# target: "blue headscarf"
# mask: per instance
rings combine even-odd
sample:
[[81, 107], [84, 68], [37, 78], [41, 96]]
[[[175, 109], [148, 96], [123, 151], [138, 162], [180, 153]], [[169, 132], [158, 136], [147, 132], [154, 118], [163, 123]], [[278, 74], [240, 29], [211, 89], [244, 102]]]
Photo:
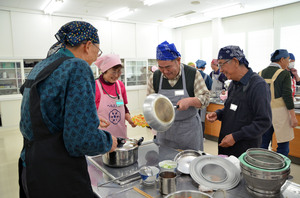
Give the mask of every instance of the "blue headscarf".
[[224, 47], [219, 50], [218, 59], [231, 59], [235, 58], [239, 60], [240, 63], [245, 65], [248, 68], [249, 63], [245, 57], [243, 50], [240, 49], [239, 46], [235, 46], [232, 45]]
[[289, 53], [289, 56], [291, 60], [295, 60], [295, 56], [291, 53]]
[[206, 62], [207, 61], [200, 60], [200, 59], [196, 61], [196, 67], [199, 68], [205, 68]]
[[276, 51], [272, 53], [271, 56], [270, 60], [273, 62], [280, 60], [281, 58], [285, 58], [289, 57], [289, 54], [287, 50], [285, 49], [276, 49], [278, 50], [274, 50]]
[[59, 30], [55, 35], [55, 36], [58, 41], [58, 42], [53, 45], [50, 49], [47, 56], [49, 56], [53, 54], [61, 48], [65, 48], [66, 44], [68, 44], [72, 46], [73, 47], [80, 44], [84, 41], [92, 41], [90, 42], [99, 44], [98, 30], [90, 24], [86, 22], [82, 21], [72, 21], [62, 26]]
[[166, 41], [165, 41], [157, 46], [157, 50], [156, 59], [158, 60], [162, 60], [166, 61], [169, 60], [173, 60], [181, 56], [179, 52], [177, 50], [174, 44], [170, 44]]

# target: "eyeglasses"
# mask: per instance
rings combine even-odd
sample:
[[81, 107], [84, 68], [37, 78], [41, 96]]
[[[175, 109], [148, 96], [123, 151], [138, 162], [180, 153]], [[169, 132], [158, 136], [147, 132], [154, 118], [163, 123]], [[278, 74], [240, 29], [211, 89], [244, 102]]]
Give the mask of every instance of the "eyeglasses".
[[110, 70], [109, 72], [114, 75], [119, 75], [123, 72], [121, 71], [123, 70], [115, 71]]
[[92, 43], [97, 49], [98, 47], [99, 52], [98, 50], [98, 56], [99, 58], [102, 54], [103, 53], [101, 49], [93, 43]]
[[220, 68], [224, 67], [222, 66], [224, 65], [233, 59], [229, 59], [223, 63], [219, 64], [218, 62], [218, 67]]

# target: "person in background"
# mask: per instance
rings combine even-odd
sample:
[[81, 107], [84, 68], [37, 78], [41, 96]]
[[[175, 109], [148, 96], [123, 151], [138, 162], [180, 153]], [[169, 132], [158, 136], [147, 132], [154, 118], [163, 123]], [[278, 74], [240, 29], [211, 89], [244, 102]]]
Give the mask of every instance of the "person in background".
[[227, 79], [225, 75], [221, 72], [218, 66], [218, 61], [217, 59], [213, 59], [211, 63], [211, 67], [213, 71], [210, 74], [210, 76], [213, 82], [212, 85], [211, 92], [213, 97], [218, 97], [224, 88], [224, 83]]
[[93, 74], [90, 66], [97, 58], [101, 53], [97, 31], [91, 24], [83, 21], [72, 21], [62, 26], [55, 35], [58, 41], [50, 48], [47, 58], [37, 64], [31, 71], [21, 89], [23, 96], [21, 107], [21, 111], [20, 130], [24, 138], [24, 143], [19, 162], [19, 173], [20, 197], [34, 198], [36, 197], [51, 198], [55, 197], [74, 198], [93, 198], [94, 196], [87, 168], [87, 164], [85, 155], [97, 155], [112, 151], [117, 147], [117, 139], [107, 132], [98, 129], [99, 123], [96, 107], [94, 102], [95, 84]]
[[276, 151], [288, 157], [289, 149], [289, 143], [294, 137], [294, 133], [293, 128], [297, 126], [298, 122], [295, 114], [291, 86], [291, 81], [290, 72], [286, 71], [286, 69], [289, 65], [289, 54], [287, 50], [283, 49], [277, 49], [271, 55], [271, 64], [266, 68], [259, 73], [265, 80], [270, 86], [271, 93], [272, 121], [272, 125], [263, 135], [261, 147], [267, 149], [268, 149], [270, 143], [274, 132], [276, 137], [278, 146]]
[[271, 98], [268, 84], [257, 74], [253, 72], [242, 50], [237, 46], [227, 46], [220, 49], [218, 55], [218, 64], [220, 71], [224, 73], [228, 79], [232, 80], [228, 89], [228, 97], [224, 104], [224, 109], [219, 109], [214, 112], [209, 113], [206, 117], [208, 121], [213, 122], [218, 119], [222, 122], [218, 143], [218, 154], [233, 155], [237, 158], [248, 149], [251, 148], [259, 148], [261, 144], [262, 134], [270, 128], [272, 120], [272, 116], [270, 102]]
[[[208, 90], [210, 91], [212, 86], [212, 80], [210, 76], [205, 73], [204, 72], [206, 63], [207, 62], [199, 59], [196, 62], [196, 67], [197, 69], [201, 74], [204, 80]], [[204, 138], [205, 126], [206, 109], [207, 108], [203, 108], [199, 110], [199, 114], [201, 119], [203, 135]], [[205, 141], [205, 138], [204, 139]]]
[[292, 93], [293, 97], [295, 96], [296, 92], [296, 85], [300, 85], [300, 78], [297, 72], [297, 69], [295, 69], [295, 58], [293, 54], [291, 53], [289, 53], [290, 58], [289, 61], [289, 66], [285, 69], [290, 72], [292, 81], [291, 88], [292, 86]]
[[126, 105], [128, 104], [127, 96], [125, 87], [122, 81], [118, 80], [121, 75], [122, 71], [122, 64], [119, 55], [113, 54], [109, 54], [100, 57], [96, 60], [95, 65], [99, 68], [102, 73], [96, 81], [96, 88], [95, 101], [98, 115], [99, 119], [103, 119], [108, 121], [109, 125], [100, 125], [100, 128], [104, 129], [110, 132], [113, 136], [118, 137], [127, 138], [127, 128], [125, 124], [125, 119], [133, 127], [137, 127], [132, 120], [128, 109]]
[[195, 63], [191, 62], [190, 61], [187, 65], [195, 68], [196, 67]]
[[198, 114], [198, 108], [205, 108], [209, 103], [209, 92], [201, 75], [196, 69], [181, 63], [181, 56], [174, 44], [169, 44], [166, 40], [164, 42], [158, 45], [156, 58], [158, 63], [159, 70], [156, 70], [150, 77], [148, 81], [147, 95], [155, 93], [161, 94], [169, 98], [172, 103], [175, 106], [179, 105], [175, 113], [175, 120], [172, 126], [166, 131], [157, 133], [155, 141], [159, 144], [171, 147], [177, 149], [184, 149], [203, 150], [203, 134], [198, 132], [202, 130], [200, 118]]

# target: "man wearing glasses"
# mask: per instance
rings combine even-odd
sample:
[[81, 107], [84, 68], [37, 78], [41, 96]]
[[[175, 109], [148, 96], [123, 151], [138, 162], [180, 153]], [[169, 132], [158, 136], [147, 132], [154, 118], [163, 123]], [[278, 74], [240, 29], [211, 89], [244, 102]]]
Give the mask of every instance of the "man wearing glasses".
[[148, 81], [147, 94], [157, 93], [168, 97], [174, 106], [179, 106], [176, 111], [174, 124], [166, 131], [157, 133], [156, 139], [157, 143], [177, 149], [184, 149], [203, 150], [203, 138], [201, 120], [197, 110], [200, 108], [205, 108], [209, 103], [209, 92], [201, 75], [195, 68], [185, 65], [181, 63], [181, 56], [173, 43], [171, 45], [166, 41], [157, 46], [157, 53], [156, 57], [159, 69], [155, 71]]
[[260, 76], [252, 71], [246, 58], [241, 49], [237, 46], [227, 46], [219, 49], [218, 60], [218, 64], [220, 71], [224, 73], [228, 79], [232, 80], [232, 81], [228, 89], [228, 97], [224, 104], [224, 108], [211, 113], [207, 114], [207, 120], [211, 122], [218, 120], [222, 121], [218, 144], [218, 154], [233, 155], [238, 157], [248, 149], [251, 148], [260, 148], [263, 133], [267, 131], [270, 127], [272, 122], [272, 116], [270, 103], [271, 99], [269, 86]]
[[97, 58], [101, 53], [97, 31], [91, 24], [81, 21], [73, 21], [66, 24], [60, 28], [56, 35], [58, 42], [53, 45], [48, 53], [48, 57], [36, 65], [32, 70], [21, 89], [23, 96], [21, 110], [20, 130], [24, 138], [24, 146], [21, 153], [19, 164], [20, 197], [36, 197], [51, 198], [56, 197], [89, 198], [93, 198], [94, 196], [89, 177], [85, 155], [95, 155], [102, 154], [115, 149], [117, 145], [117, 140], [110, 133], [98, 129], [99, 123], [96, 107], [94, 103], [95, 85], [93, 74], [90, 66]]

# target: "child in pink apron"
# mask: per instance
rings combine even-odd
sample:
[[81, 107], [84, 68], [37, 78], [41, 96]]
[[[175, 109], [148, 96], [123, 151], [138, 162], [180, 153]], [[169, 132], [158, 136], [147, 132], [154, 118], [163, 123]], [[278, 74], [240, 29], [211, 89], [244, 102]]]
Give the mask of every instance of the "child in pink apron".
[[125, 87], [122, 81], [118, 80], [121, 74], [122, 65], [119, 56], [114, 54], [108, 54], [98, 58], [95, 63], [102, 73], [98, 79], [96, 79], [96, 90], [95, 99], [97, 110], [98, 116], [101, 122], [99, 128], [100, 128], [109, 132], [114, 136], [117, 137], [127, 138], [127, 128], [125, 124], [125, 119], [133, 127], [137, 126], [133, 122], [129, 113], [129, 111], [126, 105], [128, 103], [127, 98]]

